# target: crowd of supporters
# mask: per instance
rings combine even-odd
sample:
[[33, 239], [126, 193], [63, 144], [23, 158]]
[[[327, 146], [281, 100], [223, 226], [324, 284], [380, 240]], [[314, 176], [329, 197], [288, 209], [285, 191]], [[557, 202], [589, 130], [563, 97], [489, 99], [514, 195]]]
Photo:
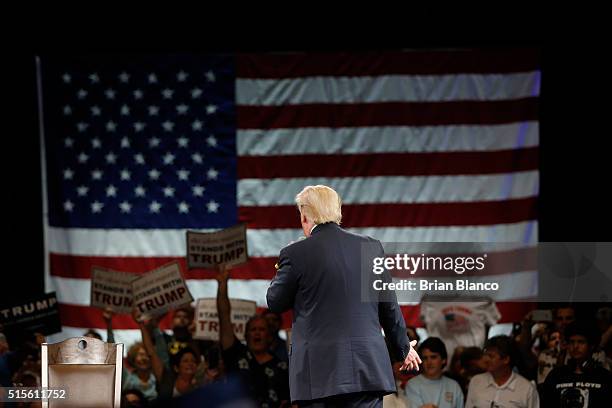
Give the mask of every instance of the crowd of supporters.
[[[430, 336], [416, 346], [423, 361], [419, 374], [399, 371], [402, 362], [392, 361], [398, 392], [384, 397], [384, 407], [451, 408], [474, 407], [609, 407], [605, 400], [612, 390], [612, 307], [598, 304], [596, 312], [579, 316], [572, 304], [553, 308], [552, 321], [534, 321], [530, 311], [521, 322], [516, 322], [511, 334], [488, 337], [481, 345], [459, 345], [451, 351], [440, 337]], [[244, 343], [237, 339], [231, 326], [227, 271], [221, 269], [218, 275], [217, 307], [219, 316], [219, 341], [195, 340], [194, 308], [186, 306], [173, 311], [171, 330], [165, 331], [159, 329], [159, 318], [146, 319], [136, 311], [131, 315], [140, 329], [142, 340], [127, 347], [122, 383], [122, 407], [164, 406], [164, 401], [213, 384], [224, 384], [232, 378], [238, 378], [258, 407], [291, 407], [288, 382], [289, 347], [279, 334], [283, 316], [268, 311], [249, 320], [246, 326]], [[40, 346], [45, 340], [44, 336], [34, 333], [13, 344], [0, 332], [0, 382], [3, 387], [13, 386], [40, 387], [41, 370]], [[104, 318], [108, 326], [106, 341], [113, 342], [112, 313], [105, 310]], [[414, 327], [408, 327], [408, 337], [421, 341]], [[101, 335], [93, 329], [84, 334], [102, 339]], [[20, 406], [37, 406], [36, 403], [24, 403]]]

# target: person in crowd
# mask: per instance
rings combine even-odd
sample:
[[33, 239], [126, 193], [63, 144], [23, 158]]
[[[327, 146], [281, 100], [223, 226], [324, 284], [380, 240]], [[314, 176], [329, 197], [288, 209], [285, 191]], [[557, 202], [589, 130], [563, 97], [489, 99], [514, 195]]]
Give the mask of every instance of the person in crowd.
[[574, 307], [570, 305], [563, 305], [554, 309], [553, 313], [554, 317], [554, 321], [556, 328], [562, 332], [564, 332], [567, 325], [575, 321], [576, 319], [576, 312]]
[[449, 368], [445, 371], [444, 375], [456, 381], [460, 386], [464, 395], [466, 394], [467, 390], [467, 380], [464, 385], [463, 369], [460, 358], [465, 348], [464, 346], [459, 346], [455, 348], [450, 361], [447, 367]]
[[195, 311], [193, 306], [186, 304], [175, 309], [171, 312], [172, 314], [171, 328], [172, 334], [168, 334], [159, 328], [159, 322], [163, 319], [165, 315], [156, 316], [146, 320], [145, 327], [149, 333], [155, 348], [156, 353], [162, 360], [163, 366], [171, 366], [170, 358], [179, 352], [182, 348], [189, 347], [194, 350], [198, 355], [202, 355], [202, 351], [200, 347], [201, 342], [194, 340], [192, 336], [195, 331], [195, 323], [194, 319]]
[[600, 333], [602, 334], [601, 337], [600, 347], [604, 348], [612, 339], [612, 307], [606, 306], [598, 309], [595, 315], [596, 323]]
[[[17, 347], [15, 348], [15, 352], [11, 357], [10, 365], [11, 369], [11, 383], [16, 385], [21, 384], [25, 381], [39, 385], [32, 386], [40, 386], [41, 380], [41, 346], [45, 341], [45, 336], [41, 333], [28, 331], [21, 337]], [[32, 376], [35, 380], [31, 380]]]
[[280, 360], [288, 363], [289, 359], [288, 354], [287, 342], [279, 336], [279, 331], [282, 326], [282, 316], [280, 313], [276, 313], [268, 309], [267, 309], [261, 314], [265, 317], [272, 332], [272, 339], [270, 349], [271, 352]]
[[174, 310], [172, 320], [172, 336], [165, 334], [169, 355], [177, 354], [182, 348], [189, 347], [197, 349], [198, 347], [192, 336], [192, 332], [191, 328], [194, 324], [195, 309], [190, 305], [186, 305]]
[[15, 362], [15, 353], [10, 351], [10, 347], [8, 341], [6, 337], [3, 333], [0, 333], [0, 386], [5, 387], [11, 387], [11, 380], [13, 369]]
[[99, 340], [103, 341], [102, 337], [97, 331], [93, 329], [89, 329], [82, 335], [85, 337], [95, 338]]
[[226, 382], [227, 378], [226, 377], [225, 365], [221, 355], [221, 351], [217, 342], [212, 346], [207, 348], [204, 363], [200, 365], [197, 375], [198, 382], [205, 385], [218, 382]]
[[147, 399], [139, 389], [133, 388], [127, 388], [122, 391], [121, 398], [121, 408], [145, 408], [147, 405]]
[[459, 346], [454, 351], [460, 353], [459, 360], [460, 369], [459, 372], [459, 379], [451, 377], [457, 381], [461, 387], [464, 395], [467, 395], [468, 390], [468, 386], [472, 378], [476, 375], [486, 372], [488, 367], [487, 361], [481, 348], [475, 346], [467, 347]]
[[538, 361], [537, 384], [539, 385], [543, 383], [548, 375], [556, 366], [562, 351], [564, 352], [565, 345], [561, 331], [555, 328], [553, 328], [549, 333], [544, 349], [538, 354]]
[[469, 383], [468, 393], [465, 408], [500, 407], [506, 407], [539, 408], [539, 397], [535, 385], [513, 370], [517, 355], [515, 342], [510, 336], [501, 335], [490, 338], [485, 344], [484, 353], [487, 363], [487, 372], [474, 376]]
[[123, 389], [135, 389], [141, 392], [148, 401], [157, 398], [156, 379], [153, 373], [151, 359], [147, 352], [146, 348], [142, 342], [137, 342], [130, 347], [127, 354], [127, 360], [131, 370], [124, 367], [123, 371], [122, 386]]
[[242, 344], [235, 336], [231, 323], [231, 306], [228, 294], [228, 285], [229, 273], [225, 266], [220, 265], [216, 278], [218, 282], [217, 302], [220, 330], [220, 343], [224, 362], [228, 373], [238, 373], [248, 386], [252, 397], [263, 407], [272, 407], [289, 406], [288, 364], [280, 360], [269, 351], [272, 339], [272, 333], [266, 318], [260, 315], [253, 316], [247, 323], [245, 330], [246, 345]]
[[598, 351], [595, 357], [597, 360], [601, 362], [602, 366], [608, 370], [612, 370], [612, 307], [606, 306], [598, 309], [595, 316], [596, 322], [600, 335], [600, 341], [598, 347]]
[[565, 329], [565, 338], [568, 344], [568, 354], [570, 359], [567, 365], [554, 368], [548, 375], [542, 387], [542, 406], [546, 408], [550, 407], [561, 408], [579, 407], [584, 408], [602, 407], [610, 405], [610, 393], [612, 389], [612, 373], [605, 369], [592, 358], [592, 353], [599, 340], [597, 328], [587, 321], [577, 321], [567, 325]]
[[537, 341], [539, 349], [539, 343], [543, 341], [548, 329], [547, 325], [540, 322], [536, 322], [532, 320], [532, 310], [525, 315], [520, 325], [520, 329], [517, 336], [514, 337], [517, 346], [516, 348], [519, 354], [516, 363], [516, 368], [521, 375], [530, 380], [535, 380], [538, 372], [538, 355], [534, 352], [535, 342]]
[[463, 408], [464, 402], [464, 395], [459, 385], [455, 380], [443, 375], [443, 370], [447, 363], [447, 350], [442, 340], [436, 337], [429, 337], [419, 346], [419, 354], [423, 362], [421, 372], [421, 374], [408, 381], [405, 392], [406, 398], [410, 402], [410, 407], [419, 408]]
[[[127, 362], [129, 367], [124, 366], [122, 373], [122, 389], [133, 389], [137, 390], [149, 401], [154, 400], [157, 396], [157, 387], [155, 375], [153, 373], [151, 358], [142, 342], [136, 342], [128, 349], [127, 356]], [[107, 329], [107, 340], [110, 344], [115, 342], [112, 320], [114, 316], [112, 309], [108, 308], [103, 311], [103, 318], [106, 323]]]
[[[157, 338], [158, 344], [154, 344], [150, 330], [137, 308], [134, 309], [132, 314], [140, 329], [144, 346], [151, 360], [152, 369], [156, 379], [158, 397], [165, 398], [180, 396], [198, 387], [196, 372], [197, 368], [200, 363], [200, 354], [189, 346], [181, 348], [175, 355], [168, 356], [168, 348], [162, 335]], [[168, 365], [164, 364], [164, 361], [169, 361]]]

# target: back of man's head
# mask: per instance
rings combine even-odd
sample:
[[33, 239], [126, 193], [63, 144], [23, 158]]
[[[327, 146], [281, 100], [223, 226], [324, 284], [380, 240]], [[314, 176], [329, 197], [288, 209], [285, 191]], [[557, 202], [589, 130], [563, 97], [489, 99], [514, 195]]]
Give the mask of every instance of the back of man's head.
[[341, 211], [341, 199], [337, 192], [328, 186], [319, 185], [313, 186], [306, 186], [301, 192], [296, 195], [296, 203], [301, 214], [305, 215], [316, 224], [320, 224], [328, 222], [333, 222], [340, 224], [342, 216]]

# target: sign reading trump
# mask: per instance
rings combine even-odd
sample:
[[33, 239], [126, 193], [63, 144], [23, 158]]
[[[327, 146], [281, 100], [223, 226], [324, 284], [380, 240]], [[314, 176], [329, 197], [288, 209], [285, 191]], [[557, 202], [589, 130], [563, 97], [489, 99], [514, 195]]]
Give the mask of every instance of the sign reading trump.
[[142, 313], [148, 316], [155, 316], [163, 314], [171, 309], [192, 302], [193, 298], [188, 289], [182, 276], [178, 262], [173, 262], [168, 264], [139, 277], [132, 282], [133, 304]]
[[217, 232], [205, 233], [187, 231], [187, 263], [189, 268], [210, 268], [223, 264], [227, 266], [234, 266], [246, 263], [248, 259], [246, 233], [246, 224], [240, 224]]
[[[203, 298], [198, 300], [196, 308], [196, 331], [194, 339], [219, 341], [219, 333], [220, 329], [216, 303], [216, 298]], [[234, 299], [230, 299], [231, 311], [231, 322], [234, 333], [239, 340], [244, 340], [245, 334], [246, 324], [250, 318], [256, 314], [256, 302], [248, 300]]]
[[104, 309], [109, 308], [116, 313], [130, 313], [132, 309], [133, 303], [132, 289], [131, 284], [138, 276], [130, 273], [120, 272], [95, 266], [92, 269], [91, 299], [90, 302], [91, 306]]
[[48, 335], [60, 332], [61, 328], [59, 309], [55, 291], [47, 294], [42, 294], [30, 299], [17, 303], [0, 306], [0, 325], [4, 333], [19, 336], [31, 332], [39, 332], [44, 335]]

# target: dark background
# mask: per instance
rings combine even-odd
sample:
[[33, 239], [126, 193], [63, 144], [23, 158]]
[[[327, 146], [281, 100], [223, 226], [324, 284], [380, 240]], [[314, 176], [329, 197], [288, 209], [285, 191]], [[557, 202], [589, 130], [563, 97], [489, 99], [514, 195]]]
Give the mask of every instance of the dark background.
[[[598, 128], [598, 124], [611, 115], [606, 111], [608, 103], [596, 99], [605, 81], [587, 48], [549, 47], [541, 43], [500, 43], [496, 46], [532, 46], [540, 49], [542, 77], [540, 112], [540, 158], [539, 241], [608, 241], [610, 236], [607, 228], [610, 222], [611, 161], [606, 145], [611, 133], [604, 127]], [[2, 167], [2, 213], [4, 217], [2, 261], [0, 285], [0, 303], [12, 303], [43, 291], [44, 256], [41, 181], [35, 55], [39, 53], [70, 53], [70, 48], [60, 49], [34, 47], [27, 52], [15, 53], [3, 59], [0, 92], [5, 117], [0, 124], [3, 146], [1, 159]], [[265, 48], [260, 46], [179, 49], [168, 47], [167, 51], [189, 51], [221, 53], [279, 51], [339, 51], [380, 50], [380, 47], [364, 44], [359, 47], [334, 46], [322, 47], [282, 46]], [[494, 45], [478, 43], [430, 43], [426, 44], [391, 44], [385, 49], [490, 46]], [[165, 51], [159, 48], [139, 47], [136, 52]], [[110, 51], [112, 47], [101, 47], [93, 51]], [[132, 52], [137, 49], [125, 49], [124, 52]]]

